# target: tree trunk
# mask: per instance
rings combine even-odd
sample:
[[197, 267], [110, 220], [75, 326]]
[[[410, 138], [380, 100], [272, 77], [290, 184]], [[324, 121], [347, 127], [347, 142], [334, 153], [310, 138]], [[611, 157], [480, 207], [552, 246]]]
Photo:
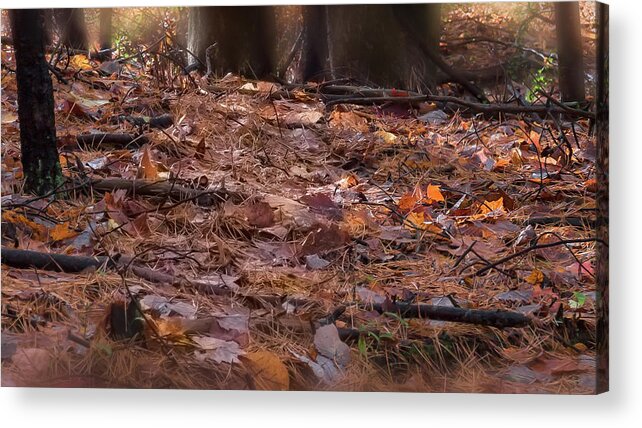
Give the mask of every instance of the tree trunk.
[[562, 99], [564, 102], [580, 102], [585, 100], [584, 69], [579, 6], [579, 2], [556, 2], [555, 7], [556, 31], [559, 68], [559, 83]]
[[[438, 4], [426, 5], [365, 5], [327, 6], [327, 13], [330, 50], [334, 75], [363, 78], [379, 86], [420, 90], [433, 86], [435, 74], [435, 65], [416, 47], [421, 41], [437, 51], [439, 35], [440, 8]], [[412, 25], [412, 31], [405, 31], [404, 25]], [[419, 35], [422, 41], [414, 40], [415, 34]], [[402, 25], [399, 18], [405, 20]]]
[[303, 29], [304, 33], [302, 61], [302, 75], [303, 81], [308, 81], [314, 79], [322, 80], [325, 77], [329, 76], [327, 25], [326, 10], [328, 6], [320, 5], [302, 6]]
[[71, 49], [84, 50], [88, 50], [88, 39], [83, 8], [73, 9], [65, 8], [67, 9], [54, 9], [54, 13], [58, 29], [61, 39], [63, 45]]
[[275, 71], [276, 64], [274, 50], [275, 26], [273, 9], [269, 7], [253, 6], [240, 7], [218, 6], [216, 7], [195, 7], [190, 9], [190, 15], [188, 33], [188, 49], [194, 53], [205, 63], [207, 48], [213, 44], [218, 44], [211, 59], [213, 73], [220, 76], [228, 72], [237, 73], [248, 77], [259, 78], [266, 77]]
[[598, 73], [596, 129], [597, 149], [597, 236], [598, 240], [597, 247], [597, 298], [596, 302], [597, 318], [597, 393], [609, 390], [609, 250], [608, 246], [609, 212], [609, 50], [609, 28], [608, 5], [601, 3], [596, 3], [597, 13], [598, 39], [596, 64]]
[[46, 194], [59, 187], [63, 180], [56, 143], [53, 90], [45, 55], [44, 12], [40, 9], [22, 9], [20, 10], [10, 10], [9, 14], [14, 42], [16, 62], [16, 75], [18, 94], [18, 111], [21, 145], [21, 158], [25, 183], [23, 191], [40, 195]]
[[[113, 9], [109, 8], [101, 8], [100, 11], [100, 34], [99, 36], [100, 50], [106, 50], [111, 49], [112, 45], [112, 21]], [[103, 59], [111, 59], [111, 52], [102, 54]]]

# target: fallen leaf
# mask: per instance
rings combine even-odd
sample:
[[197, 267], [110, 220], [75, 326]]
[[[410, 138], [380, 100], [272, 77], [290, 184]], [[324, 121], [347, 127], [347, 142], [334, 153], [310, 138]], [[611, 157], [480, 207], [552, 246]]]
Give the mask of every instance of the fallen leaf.
[[155, 162], [152, 160], [150, 151], [149, 146], [146, 145], [143, 149], [143, 154], [140, 161], [137, 174], [137, 178], [142, 179], [156, 180], [159, 176], [159, 172]]
[[341, 368], [346, 367], [350, 361], [350, 348], [344, 343], [340, 339], [337, 328], [334, 324], [328, 324], [317, 329], [314, 338], [314, 343], [319, 354], [329, 359], [337, 364]]
[[79, 233], [70, 227], [68, 223], [59, 223], [54, 226], [49, 232], [50, 233], [50, 237], [54, 242], [63, 240], [77, 236]]
[[241, 358], [252, 375], [256, 388], [260, 390], [272, 390], [285, 391], [289, 389], [289, 374], [287, 368], [278, 356], [272, 352], [268, 351], [256, 351], [245, 355]]
[[397, 141], [398, 137], [395, 135], [389, 132], [381, 130], [374, 132], [375, 136], [382, 139], [386, 144], [393, 144]]
[[89, 70], [93, 69], [86, 55], [82, 54], [76, 54], [78, 55], [73, 55], [70, 60], [70, 65], [75, 68], [77, 69], [84, 70]]
[[26, 379], [26, 380], [37, 381], [47, 374], [52, 359], [51, 355], [47, 350], [38, 348], [19, 348], [12, 357], [13, 364], [19, 371], [20, 375]]
[[530, 284], [537, 285], [535, 284], [540, 285], [544, 280], [544, 275], [540, 270], [534, 269], [525, 280]]
[[227, 341], [211, 337], [203, 336], [193, 336], [192, 341], [200, 348], [195, 353], [196, 358], [202, 361], [209, 360], [218, 363], [235, 363], [240, 362], [239, 357], [245, 353], [240, 347], [239, 344], [233, 341]]
[[439, 186], [435, 185], [428, 185], [426, 193], [428, 200], [429, 198], [429, 203], [436, 202], [444, 202], [445, 200], [443, 195], [440, 190]]

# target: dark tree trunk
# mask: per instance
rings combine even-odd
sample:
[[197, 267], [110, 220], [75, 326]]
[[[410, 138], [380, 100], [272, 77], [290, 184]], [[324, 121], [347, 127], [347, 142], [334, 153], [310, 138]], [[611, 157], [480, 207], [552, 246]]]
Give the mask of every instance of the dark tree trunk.
[[73, 9], [65, 8], [67, 9], [54, 9], [54, 13], [56, 22], [63, 46], [65, 46], [71, 49], [84, 50], [88, 50], [88, 39], [83, 8]]
[[212, 60], [212, 72], [219, 76], [231, 72], [250, 77], [263, 78], [274, 72], [276, 65], [273, 40], [276, 36], [275, 31], [274, 11], [271, 7], [251, 6], [243, 7], [220, 6], [216, 7], [196, 7], [190, 9], [190, 14], [188, 34], [188, 49], [193, 52], [205, 63], [207, 48], [217, 42], [216, 49], [209, 51], [214, 52]]
[[[439, 36], [440, 7], [437, 3], [427, 5], [364, 5], [328, 6], [327, 11], [330, 58], [334, 75], [363, 78], [381, 86], [421, 90], [432, 86], [435, 75], [435, 65], [418, 48], [418, 43], [422, 43], [437, 51]], [[412, 31], [406, 31], [404, 25], [412, 25]], [[421, 39], [415, 41], [415, 34]], [[403, 25], [399, 18], [403, 19]]]
[[562, 100], [566, 102], [580, 102], [585, 100], [584, 68], [579, 7], [579, 2], [557, 2], [555, 5], [555, 11], [557, 44], [559, 67], [559, 82]]
[[302, 6], [303, 29], [303, 33], [302, 75], [303, 81], [315, 79], [321, 80], [325, 77], [329, 76], [328, 51], [328, 41], [326, 13], [327, 6], [322, 5]]
[[20, 127], [21, 149], [21, 158], [25, 182], [24, 192], [43, 195], [57, 188], [63, 180], [57, 151], [55, 129], [53, 89], [45, 56], [44, 13], [42, 9], [23, 9], [21, 10], [10, 10], [9, 14], [14, 42], [18, 96], [18, 114]]
[[51, 46], [53, 43], [52, 37], [54, 26], [54, 9], [43, 9], [44, 21], [44, 31], [43, 35], [45, 46]]
[[609, 251], [608, 246], [609, 230], [609, 28], [608, 5], [601, 3], [596, 3], [597, 13], [598, 39], [596, 64], [598, 73], [596, 129], [597, 149], [597, 233], [598, 242], [597, 247], [597, 317], [597, 392], [606, 392], [609, 388]]
[[[109, 8], [100, 9], [100, 33], [99, 38], [100, 46], [100, 50], [106, 50], [111, 49], [112, 45], [112, 23], [113, 9]], [[102, 54], [103, 59], [111, 59], [111, 52]]]

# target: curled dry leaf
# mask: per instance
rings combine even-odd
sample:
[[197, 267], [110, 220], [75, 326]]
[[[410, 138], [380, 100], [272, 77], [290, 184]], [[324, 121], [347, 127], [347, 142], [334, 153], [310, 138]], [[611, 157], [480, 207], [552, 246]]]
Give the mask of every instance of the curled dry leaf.
[[150, 151], [149, 146], [146, 145], [143, 149], [143, 153], [140, 161], [137, 174], [137, 178], [152, 180], [155, 180], [159, 178], [159, 172], [158, 168], [155, 163], [152, 159]]

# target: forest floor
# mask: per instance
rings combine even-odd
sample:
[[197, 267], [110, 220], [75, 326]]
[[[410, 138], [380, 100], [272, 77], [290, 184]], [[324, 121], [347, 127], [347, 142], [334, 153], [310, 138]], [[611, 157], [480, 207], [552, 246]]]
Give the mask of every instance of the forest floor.
[[[344, 103], [328, 106], [317, 95], [337, 87], [339, 82], [291, 87], [228, 76], [218, 80], [182, 76], [153, 66], [140, 69], [135, 61], [101, 63], [76, 54], [61, 73], [67, 84], [54, 79], [57, 130], [64, 175], [77, 183], [58, 198], [36, 198], [22, 194], [15, 74], [2, 70], [2, 204], [3, 262], [9, 249], [82, 256], [103, 256], [101, 264], [66, 273], [34, 268], [2, 267], [2, 384], [31, 386], [539, 393], [592, 393], [595, 388], [595, 281], [594, 276], [595, 148], [588, 121], [550, 115], [478, 115], [445, 111], [430, 103], [359, 106]], [[509, 42], [516, 23], [479, 7], [472, 18], [462, 9], [445, 21], [445, 38], [463, 39], [474, 20], [476, 33]], [[515, 54], [514, 48], [444, 44], [443, 51], [452, 64], [463, 59], [482, 68]], [[482, 325], [474, 310], [509, 311], [483, 315], [520, 320], [515, 326]], [[133, 180], [167, 183], [172, 194], [145, 195], [146, 183], [128, 192]], [[77, 138], [96, 132], [139, 135], [108, 146], [102, 136]], [[475, 318], [475, 323], [429, 319], [445, 314]], [[447, 83], [439, 88], [441, 94], [463, 96]], [[3, 64], [13, 68], [11, 51], [3, 48]], [[546, 50], [546, 41], [532, 39], [529, 47]]]

